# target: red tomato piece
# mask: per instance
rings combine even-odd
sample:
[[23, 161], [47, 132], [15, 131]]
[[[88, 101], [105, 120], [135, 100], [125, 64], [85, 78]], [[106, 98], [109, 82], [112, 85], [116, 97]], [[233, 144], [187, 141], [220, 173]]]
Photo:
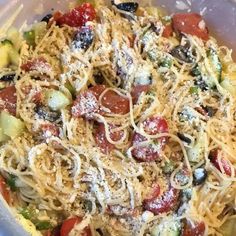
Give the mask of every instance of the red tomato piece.
[[103, 98], [102, 96], [101, 105], [109, 109], [111, 113], [125, 115], [123, 114], [127, 114], [129, 111], [129, 99], [125, 97], [121, 96], [117, 93], [115, 91], [109, 90], [104, 94]]
[[90, 88], [89, 87], [89, 91], [92, 91], [98, 100], [100, 96], [104, 91], [105, 91], [106, 87], [105, 85], [96, 85], [94, 86]]
[[103, 96], [100, 104], [99, 99], [100, 95], [105, 91], [106, 87], [103, 85], [97, 85], [90, 88], [86, 91], [82, 93], [78, 96], [74, 102], [74, 104], [72, 107], [72, 115], [75, 117], [84, 117], [89, 119], [93, 118], [93, 114], [95, 113], [104, 114], [104, 110], [101, 106], [101, 105], [106, 108], [112, 113], [119, 114], [125, 114], [129, 112], [129, 100], [126, 98], [121, 96], [115, 92], [111, 90], [108, 90]]
[[184, 33], [197, 36], [203, 40], [207, 41], [209, 38], [209, 33], [204, 21], [202, 18], [202, 16], [196, 13], [178, 13], [180, 14], [175, 14], [173, 17], [173, 26], [174, 30], [178, 33]]
[[9, 188], [8, 188], [6, 183], [3, 177], [0, 175], [0, 193], [8, 204], [10, 203], [10, 193]]
[[[79, 224], [82, 220], [82, 218], [80, 217], [74, 217], [69, 219], [68, 219], [63, 222], [60, 232], [60, 236], [69, 236], [70, 233], [75, 226], [75, 225]], [[91, 230], [88, 226], [84, 228], [82, 233], [79, 235], [84, 236], [92, 236], [92, 234]]]
[[159, 184], [155, 183], [157, 184], [153, 184], [152, 186], [152, 190], [150, 194], [149, 193], [145, 200], [146, 201], [150, 201], [154, 200], [159, 196], [160, 192], [160, 188]]
[[102, 89], [105, 90], [105, 86], [104, 89], [100, 86], [95, 86], [77, 96], [77, 97], [72, 107], [72, 115], [75, 117], [85, 117], [89, 119], [91, 119], [92, 118], [94, 113], [100, 113], [100, 105], [98, 99], [100, 95], [101, 92], [102, 94]]
[[1, 90], [0, 91], [0, 111], [2, 110], [6, 110], [11, 114], [15, 116], [16, 114], [16, 107], [17, 101], [16, 90], [15, 86], [10, 86], [5, 88]]
[[32, 98], [32, 101], [36, 104], [40, 104], [41, 103], [43, 98], [42, 97], [42, 93], [39, 91], [35, 92], [35, 93]]
[[96, 17], [96, 12], [93, 6], [89, 3], [85, 3], [73, 9], [69, 12], [62, 15], [63, 16], [58, 17], [58, 14], [56, 21], [58, 25], [62, 25], [64, 24], [73, 27], [79, 27], [83, 26], [86, 22], [91, 21], [93, 21]]
[[166, 25], [163, 31], [163, 32], [162, 36], [166, 38], [168, 38], [172, 36], [173, 34], [173, 29], [171, 24], [167, 24], [169, 25]]
[[[111, 151], [115, 149], [115, 145], [110, 143], [107, 139], [106, 137], [105, 128], [104, 124], [100, 123], [99, 124], [96, 130], [94, 135], [96, 143], [100, 149], [101, 149], [102, 153], [107, 154], [111, 152]], [[114, 141], [119, 141], [122, 137], [123, 133], [122, 131], [118, 131], [116, 132], [111, 132], [110, 134], [110, 138]], [[114, 126], [110, 125], [111, 128], [114, 128]]]
[[43, 132], [43, 136], [46, 138], [50, 138], [50, 137], [54, 136], [58, 137], [59, 135], [59, 129], [56, 125], [51, 123], [51, 124], [49, 123], [47, 124], [45, 124], [41, 126], [42, 132]]
[[[226, 175], [231, 176], [231, 174], [232, 174], [230, 165], [227, 160], [226, 160], [223, 158], [219, 158], [219, 149], [215, 149], [211, 151], [209, 157], [211, 161], [212, 164], [221, 172], [222, 172], [220, 166], [220, 162]], [[235, 174], [234, 172], [233, 174]]]
[[21, 69], [27, 72], [35, 70], [46, 71], [50, 69], [50, 65], [48, 63], [44, 58], [40, 57], [32, 60], [29, 60], [24, 64], [21, 65]]
[[[134, 158], [135, 158], [139, 161], [145, 161], [147, 162], [156, 160], [159, 158], [160, 152], [164, 147], [167, 141], [167, 137], [157, 138], [156, 140], [158, 143], [159, 148], [157, 148], [150, 144], [151, 145], [146, 145], [138, 147], [136, 147], [132, 150], [132, 154]], [[168, 131], [168, 125], [165, 119], [161, 117], [153, 116], [144, 121], [143, 123], [145, 132], [150, 135], [155, 135], [159, 133], [167, 133]], [[148, 140], [144, 136], [140, 134], [135, 132], [133, 136], [132, 142], [133, 146], [139, 145], [140, 143], [145, 141]]]
[[191, 222], [188, 220], [186, 220], [184, 224], [182, 235], [183, 236], [204, 236], [205, 234], [205, 226], [204, 222]]
[[150, 200], [151, 199], [146, 199], [143, 201], [143, 205], [144, 209], [150, 211], [156, 215], [163, 213], [166, 213], [170, 211], [175, 209], [178, 204], [179, 194], [179, 190], [176, 189], [171, 186], [170, 186], [168, 190], [165, 192], [159, 197], [154, 198]]
[[145, 93], [149, 91], [150, 87], [150, 85], [138, 85], [134, 87], [133, 88], [131, 92], [131, 95], [133, 99], [133, 102], [134, 104], [137, 103], [138, 100], [140, 96], [143, 92]]

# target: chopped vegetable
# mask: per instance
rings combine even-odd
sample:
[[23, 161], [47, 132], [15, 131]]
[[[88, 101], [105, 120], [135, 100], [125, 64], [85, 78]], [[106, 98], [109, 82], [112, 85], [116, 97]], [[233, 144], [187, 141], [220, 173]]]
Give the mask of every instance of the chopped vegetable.
[[[75, 226], [75, 225], [80, 223], [82, 220], [82, 218], [80, 217], [74, 217], [69, 219], [68, 219], [63, 222], [60, 232], [60, 236], [69, 236], [70, 233]], [[86, 226], [83, 230], [82, 234], [80, 235], [87, 236], [92, 236], [92, 234], [91, 230], [89, 226]]]
[[181, 133], [177, 133], [177, 136], [184, 142], [188, 144], [191, 144], [192, 140], [183, 134]]
[[8, 186], [10, 187], [11, 191], [15, 192], [17, 190], [16, 181], [17, 177], [11, 174], [10, 174], [6, 181]]
[[220, 85], [226, 90], [233, 96], [236, 96], [236, 83], [235, 85], [233, 81], [226, 78], [226, 79], [223, 80]]
[[10, 192], [4, 179], [0, 174], [0, 193], [5, 200], [9, 205], [10, 202]]
[[204, 222], [195, 222], [187, 220], [185, 220], [184, 223], [183, 231], [182, 232], [182, 236], [204, 236], [205, 234], [205, 226]]
[[21, 135], [23, 132], [25, 128], [25, 126], [23, 122], [15, 117], [4, 111], [2, 111], [0, 117], [0, 125], [3, 130], [3, 133], [8, 136], [12, 138], [12, 139], [17, 137]]
[[221, 232], [223, 236], [233, 236], [235, 234], [236, 230], [236, 220], [235, 218], [231, 218], [224, 222], [225, 223], [221, 226], [219, 231]]
[[163, 168], [162, 168], [164, 173], [166, 174], [170, 174], [174, 171], [175, 167], [175, 163], [174, 162], [170, 160], [171, 161], [166, 162]]
[[3, 129], [1, 127], [0, 130], [0, 142], [3, 142], [8, 140], [10, 138], [8, 136], [3, 133]]
[[36, 227], [36, 229], [42, 231], [43, 230], [47, 230], [52, 228], [52, 224], [48, 221], [39, 221], [34, 223]]
[[28, 31], [24, 32], [23, 36], [27, 43], [28, 44], [31, 46], [34, 46], [35, 44], [35, 31], [33, 30]]
[[18, 51], [19, 51], [22, 45], [23, 39], [22, 41], [22, 37], [19, 31], [20, 30], [15, 29], [17, 28], [11, 27], [7, 32], [7, 39], [11, 41], [13, 43], [14, 47], [18, 53]]
[[10, 44], [2, 44], [1, 42], [0, 49], [0, 69], [7, 67], [10, 63], [10, 61], [9, 52], [12, 47], [12, 45]]
[[2, 75], [4, 76], [0, 77], [0, 81], [5, 81], [5, 82], [14, 80], [15, 76], [15, 74], [5, 74], [7, 75]]
[[166, 57], [164, 58], [160, 61], [159, 66], [162, 67], [171, 68], [171, 67], [173, 63], [172, 59], [170, 57]]
[[9, 86], [1, 90], [0, 91], [0, 111], [3, 110], [5, 110], [9, 112], [10, 114], [15, 115], [16, 115], [16, 105], [17, 101], [16, 90], [15, 86]]
[[181, 232], [181, 225], [179, 221], [171, 221], [165, 220], [167, 221], [162, 220], [164, 221], [154, 227], [151, 232], [151, 236], [180, 236]]
[[204, 183], [207, 177], [207, 173], [206, 169], [202, 168], [198, 168], [194, 170], [193, 175], [193, 184], [195, 185], [199, 185]]
[[48, 23], [53, 16], [51, 15], [53, 14], [47, 14], [47, 15], [43, 17], [41, 21], [44, 22]]
[[47, 103], [50, 108], [54, 111], [62, 109], [69, 105], [71, 103], [68, 97], [61, 92], [59, 91], [53, 90], [49, 90], [46, 95]]
[[209, 38], [208, 30], [203, 19], [202, 20], [202, 16], [196, 13], [178, 13], [180, 14], [175, 14], [172, 19], [173, 23], [173, 27], [176, 33], [184, 33], [197, 36], [198, 37], [205, 41], [207, 41]]
[[132, 13], [136, 12], [139, 6], [139, 4], [135, 2], [127, 2], [116, 4], [115, 5], [114, 1], [111, 1], [113, 5], [114, 5], [118, 8], [117, 9], [124, 11], [126, 11]]
[[[222, 158], [220, 158], [220, 151], [219, 149], [215, 149], [211, 151], [209, 155], [209, 159], [210, 159], [212, 164], [222, 173], [227, 174], [225, 175], [231, 176], [232, 172], [231, 167], [229, 161], [225, 160], [222, 156]], [[220, 166], [222, 166], [222, 170], [221, 168]], [[235, 172], [234, 169], [233, 171]]]
[[179, 45], [177, 46], [171, 50], [171, 55], [176, 58], [179, 62], [184, 63], [182, 62], [187, 63], [191, 63], [195, 62], [195, 58], [194, 58], [190, 49], [186, 46]]
[[167, 213], [172, 210], [176, 209], [176, 208], [178, 204], [179, 196], [179, 190], [176, 189], [171, 186], [169, 186], [169, 187], [162, 195], [157, 197], [154, 199], [148, 199], [144, 200], [143, 205], [144, 209], [150, 211], [156, 215], [158, 215], [162, 213]]
[[212, 70], [213, 70], [215, 78], [220, 82], [221, 82], [222, 70], [222, 66], [221, 62], [217, 53], [214, 49], [210, 48], [212, 49], [209, 49], [208, 53], [208, 57], [210, 64]]
[[190, 94], [198, 94], [198, 87], [196, 86], [194, 86], [190, 88]]
[[204, 135], [200, 134], [199, 135], [199, 136], [194, 146], [190, 148], [187, 149], [188, 158], [190, 162], [197, 163], [199, 163], [203, 158], [204, 151], [205, 147], [205, 142]]
[[30, 220], [35, 219], [37, 215], [36, 211], [37, 210], [31, 207], [27, 206], [28, 207], [25, 207], [19, 210], [19, 213], [26, 219]]
[[37, 105], [39, 106], [36, 106], [35, 111], [40, 119], [43, 119], [51, 122], [55, 122], [59, 120], [61, 115], [60, 113], [56, 111], [52, 111], [47, 107], [41, 105]]
[[92, 43], [94, 38], [94, 33], [91, 27], [85, 27], [87, 26], [83, 27], [82, 27], [75, 33], [72, 44], [76, 49], [82, 49], [87, 50]]
[[69, 12], [62, 15], [57, 18], [56, 21], [59, 25], [64, 25], [62, 24], [68, 25], [72, 27], [80, 27], [84, 25], [85, 25], [86, 22], [94, 20], [96, 16], [96, 12], [93, 6], [89, 3], [85, 3], [73, 9]]

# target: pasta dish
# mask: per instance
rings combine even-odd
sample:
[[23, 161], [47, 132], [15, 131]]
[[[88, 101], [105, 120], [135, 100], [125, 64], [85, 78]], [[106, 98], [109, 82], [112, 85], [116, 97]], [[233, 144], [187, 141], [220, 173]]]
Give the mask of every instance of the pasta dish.
[[232, 50], [218, 44], [215, 38], [211, 37], [204, 19], [198, 13], [177, 13], [170, 16], [166, 15], [157, 7], [141, 7], [137, 2], [111, 1], [110, 7], [101, 1], [79, 1], [66, 12], [55, 12], [44, 17], [41, 21], [28, 26], [24, 25], [18, 30], [12, 27], [7, 30], [0, 43], [0, 175], [0, 193], [14, 213], [32, 235], [87, 236], [200, 236], [208, 235], [235, 236], [236, 206], [236, 65], [231, 56]]

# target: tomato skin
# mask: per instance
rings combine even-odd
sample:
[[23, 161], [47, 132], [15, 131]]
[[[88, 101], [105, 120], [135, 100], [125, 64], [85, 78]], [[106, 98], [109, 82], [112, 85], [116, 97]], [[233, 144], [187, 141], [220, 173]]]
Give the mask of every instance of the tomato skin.
[[171, 186], [170, 186], [168, 190], [165, 192], [159, 197], [154, 198], [150, 199], [145, 199], [143, 202], [143, 208], [146, 210], [150, 211], [156, 215], [163, 213], [166, 213], [170, 211], [175, 209], [178, 204], [179, 194], [179, 190], [176, 189]]
[[204, 222], [191, 222], [188, 220], [187, 219], [184, 223], [183, 231], [182, 232], [182, 236], [204, 236], [205, 232], [205, 226]]
[[201, 26], [201, 21], [204, 25], [204, 22], [201, 15], [200, 15], [196, 13], [180, 13], [174, 15], [172, 20], [174, 30], [178, 33], [184, 33], [197, 36], [198, 37], [205, 41], [206, 41], [210, 38], [209, 37], [208, 29], [203, 25], [202, 29]]
[[133, 101], [134, 104], [137, 103], [137, 102], [139, 98], [143, 91], [145, 93], [149, 91], [150, 87], [150, 85], [138, 85], [134, 87], [133, 88], [131, 92], [131, 94]]
[[96, 17], [96, 12], [93, 6], [89, 3], [85, 3], [73, 9], [69, 12], [64, 14], [61, 16], [58, 14], [56, 18], [55, 18], [58, 25], [65, 25], [63, 24], [73, 27], [79, 27], [83, 26], [86, 22], [91, 21], [93, 21]]
[[16, 105], [17, 101], [16, 90], [15, 86], [10, 86], [5, 88], [1, 90], [0, 91], [0, 111], [2, 110], [6, 110], [11, 114], [15, 116], [16, 114]]
[[43, 57], [41, 57], [31, 60], [29, 60], [25, 63], [21, 65], [21, 69], [25, 71], [26, 72], [27, 72], [40, 69], [41, 68], [45, 68], [49, 69], [50, 67], [50, 66], [47, 62]]
[[173, 34], [173, 29], [171, 24], [169, 24], [165, 26], [163, 32], [162, 36], [166, 38], [168, 38], [172, 36]]
[[[158, 159], [160, 155], [160, 151], [164, 148], [167, 141], [167, 137], [162, 137], [155, 140], [158, 141], [159, 145], [159, 150], [150, 145], [144, 145], [139, 147], [135, 147], [132, 151], [132, 156], [139, 161], [143, 162], [147, 162], [154, 161]], [[161, 117], [155, 116], [153, 116], [148, 118], [143, 122], [144, 130], [147, 134], [151, 135], [155, 135], [159, 133], [167, 133], [168, 131], [168, 125], [165, 119]], [[133, 136], [132, 141], [133, 146], [135, 146], [142, 142], [146, 141], [148, 139], [142, 135], [136, 132], [135, 132]]]
[[0, 175], [0, 193], [8, 204], [10, 204], [10, 199], [11, 201], [10, 196], [10, 192], [9, 188], [8, 188], [6, 183], [3, 177]]
[[148, 195], [149, 196], [145, 198], [145, 201], [152, 201], [156, 199], [160, 194], [160, 185], [157, 183], [156, 183], [152, 185], [152, 192]]
[[54, 136], [58, 137], [59, 135], [59, 129], [55, 124], [49, 123], [47, 124], [43, 124], [41, 127], [43, 134], [43, 135], [45, 138], [49, 138], [53, 136]]
[[[101, 85], [96, 85], [83, 92], [79, 95], [77, 97], [72, 107], [72, 115], [75, 117], [84, 117], [88, 119], [93, 119], [94, 112], [102, 115], [106, 113], [123, 114], [125, 114], [129, 112], [129, 100], [126, 98], [121, 96], [115, 92], [111, 90], [108, 90], [103, 96], [100, 104], [99, 99], [100, 95], [105, 91], [106, 87], [107, 86]], [[110, 111], [105, 111], [104, 107]]]
[[100, 113], [100, 108], [98, 100], [93, 92], [89, 90], [83, 92], [79, 95], [77, 97], [73, 104], [71, 111], [73, 117], [84, 117], [88, 119], [92, 119], [94, 113]]
[[[80, 217], [74, 217], [69, 219], [68, 219], [63, 222], [60, 232], [60, 236], [69, 236], [70, 233], [75, 226], [75, 225], [80, 223], [82, 220], [82, 218]], [[92, 236], [92, 234], [91, 230], [88, 226], [84, 228], [82, 234], [81, 232], [81, 236]]]
[[[94, 135], [96, 143], [102, 152], [102, 153], [107, 154], [111, 152], [111, 151], [115, 149], [115, 145], [110, 143], [107, 139], [106, 136], [105, 132], [105, 128], [104, 124], [100, 123], [99, 124], [95, 132], [95, 135]], [[117, 141], [121, 139], [123, 134], [123, 132], [122, 131], [118, 131], [116, 132], [112, 132], [110, 133], [110, 137], [113, 141]], [[115, 127], [111, 125], [110, 125], [111, 128]]]
[[129, 99], [122, 96], [121, 96], [115, 92], [111, 90], [108, 90], [104, 95], [102, 98], [101, 103], [101, 105], [105, 107], [111, 111], [111, 113], [125, 115], [123, 114], [127, 114], [129, 111]]
[[[231, 168], [227, 161], [223, 158], [219, 159], [219, 151], [221, 150], [217, 149], [215, 149], [211, 151], [209, 157], [212, 164], [222, 173], [220, 166], [220, 161], [221, 163], [221, 164], [226, 175], [231, 176], [232, 172], [231, 173]], [[235, 174], [234, 172], [233, 175]]]

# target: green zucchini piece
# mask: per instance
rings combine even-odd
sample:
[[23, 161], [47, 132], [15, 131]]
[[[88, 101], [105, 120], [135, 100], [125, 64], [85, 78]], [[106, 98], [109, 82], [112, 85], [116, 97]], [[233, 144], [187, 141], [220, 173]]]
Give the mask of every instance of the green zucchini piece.
[[181, 225], [179, 221], [169, 221], [171, 222], [166, 221], [166, 222], [161, 223], [154, 227], [152, 231], [151, 232], [151, 236], [180, 236], [181, 232]]
[[12, 138], [15, 138], [21, 135], [23, 132], [25, 128], [25, 126], [23, 122], [15, 117], [4, 111], [2, 111], [0, 117], [0, 125], [3, 130], [3, 133], [8, 136]]
[[22, 45], [22, 37], [18, 30], [16, 28], [12, 27], [7, 31], [7, 39], [11, 41], [13, 45], [17, 52], [19, 51]]
[[220, 85], [226, 90], [233, 96], [236, 96], [236, 85], [233, 85], [231, 80], [227, 79], [224, 79], [221, 83]]
[[3, 133], [3, 129], [1, 127], [0, 130], [0, 142], [3, 142], [8, 140], [10, 138], [8, 136]]
[[59, 91], [53, 90], [49, 90], [46, 95], [47, 101], [48, 106], [54, 111], [59, 110], [64, 108], [70, 104], [70, 100], [66, 95]]
[[198, 163], [203, 159], [203, 155], [205, 146], [204, 141], [205, 141], [204, 136], [205, 135], [199, 134], [199, 136], [197, 140], [195, 145], [193, 146], [194, 147], [188, 148], [187, 152], [189, 161], [194, 163]]
[[211, 67], [214, 73], [215, 78], [220, 82], [221, 82], [222, 72], [222, 64], [218, 55], [216, 51], [215, 50], [211, 48], [208, 52], [208, 57], [210, 64]]
[[19, 65], [20, 57], [20, 56], [16, 49], [12, 47], [9, 51], [9, 55], [10, 61], [13, 65], [17, 66]]
[[8, 67], [8, 66], [10, 63], [9, 51], [11, 50], [12, 46], [13, 45], [7, 44], [1, 44], [0, 47], [0, 69], [7, 67]]

